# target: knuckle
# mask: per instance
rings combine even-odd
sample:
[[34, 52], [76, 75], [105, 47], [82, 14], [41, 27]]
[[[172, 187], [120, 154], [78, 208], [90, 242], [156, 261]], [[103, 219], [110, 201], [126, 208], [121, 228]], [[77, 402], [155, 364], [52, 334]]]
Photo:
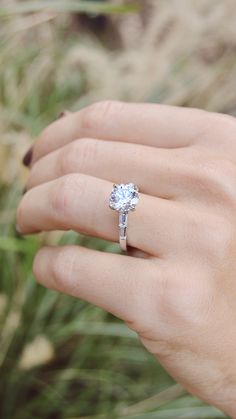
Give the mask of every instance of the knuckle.
[[60, 175], [64, 175], [72, 172], [73, 170], [78, 171], [78, 167], [82, 172], [83, 170], [87, 171], [88, 167], [92, 165], [97, 160], [100, 141], [92, 138], [82, 138], [72, 143], [67, 146], [62, 150], [60, 152], [58, 156], [58, 168], [59, 166], [58, 173]]
[[214, 158], [204, 157], [201, 156], [196, 158], [194, 167], [196, 167], [196, 172], [192, 175], [192, 180], [199, 190], [203, 189], [204, 192], [209, 191], [209, 193], [215, 195], [219, 202], [219, 196], [224, 205], [227, 201], [229, 203], [236, 200], [236, 166], [232, 161], [225, 159]]
[[98, 128], [102, 126], [106, 120], [108, 118], [112, 116], [123, 107], [124, 104], [121, 102], [109, 100], [104, 101], [98, 102], [84, 109], [81, 113], [81, 122], [82, 128], [87, 129], [92, 129], [93, 131]]
[[76, 146], [77, 148], [77, 153], [76, 153], [78, 157], [79, 163], [81, 170], [85, 169], [92, 165], [98, 158], [98, 154], [100, 143], [100, 141], [92, 138], [90, 138], [80, 139]]
[[58, 156], [57, 164], [58, 170], [57, 169], [58, 175], [58, 176], [65, 175], [71, 172], [73, 169], [75, 157], [74, 152], [74, 146], [71, 144], [59, 151]]
[[214, 218], [206, 230], [207, 232], [205, 236], [206, 245], [206, 249], [209, 255], [213, 257], [218, 264], [226, 263], [232, 255], [233, 251], [234, 251], [236, 238], [235, 235], [235, 227], [230, 219], [222, 216], [217, 218], [215, 216]]
[[70, 216], [70, 210], [72, 203], [72, 201], [74, 194], [82, 196], [84, 192], [84, 183], [81, 177], [76, 174], [70, 174], [64, 176], [55, 182], [52, 188], [50, 196], [50, 203], [52, 212], [54, 216], [61, 218]]
[[73, 276], [73, 272], [75, 264], [75, 252], [68, 248], [64, 247], [64, 248], [59, 249], [55, 256], [51, 261], [50, 272], [53, 282], [55, 290], [56, 289], [63, 292], [73, 292], [73, 284], [72, 280]]

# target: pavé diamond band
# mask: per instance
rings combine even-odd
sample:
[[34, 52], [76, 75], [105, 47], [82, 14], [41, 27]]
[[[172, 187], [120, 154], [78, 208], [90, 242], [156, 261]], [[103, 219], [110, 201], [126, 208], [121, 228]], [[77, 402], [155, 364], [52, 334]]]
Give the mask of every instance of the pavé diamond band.
[[138, 188], [135, 184], [131, 183], [125, 184], [114, 184], [110, 197], [109, 205], [111, 209], [116, 210], [119, 214], [119, 238], [120, 246], [123, 251], [127, 251], [127, 231], [128, 215], [129, 211], [134, 211], [136, 206], [139, 201], [139, 197]]

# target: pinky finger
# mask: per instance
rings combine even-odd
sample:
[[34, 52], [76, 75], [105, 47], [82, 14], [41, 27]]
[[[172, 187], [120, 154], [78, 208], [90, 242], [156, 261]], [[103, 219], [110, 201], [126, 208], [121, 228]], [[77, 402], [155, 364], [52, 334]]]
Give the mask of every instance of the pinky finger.
[[110, 254], [76, 246], [66, 246], [64, 247], [44, 247], [37, 254], [35, 259], [33, 268], [34, 274], [39, 283], [48, 288], [56, 290], [85, 300], [108, 311], [127, 322], [137, 323], [143, 323], [151, 308], [150, 303], [153, 298], [154, 288], [158, 290], [158, 283], [161, 277], [157, 263], [153, 260], [143, 259], [138, 259], [133, 257], [116, 254]]

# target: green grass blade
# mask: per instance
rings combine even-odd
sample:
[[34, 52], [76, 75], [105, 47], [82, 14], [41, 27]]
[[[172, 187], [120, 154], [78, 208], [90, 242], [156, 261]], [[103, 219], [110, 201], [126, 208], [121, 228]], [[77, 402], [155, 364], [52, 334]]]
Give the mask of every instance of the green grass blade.
[[82, 1], [53, 1], [49, 2], [39, 1], [23, 1], [19, 3], [12, 3], [8, 5], [4, 5], [0, 6], [0, 17], [7, 17], [12, 15], [45, 11], [50, 12], [56, 12], [60, 13], [67, 12], [81, 12], [85, 13], [98, 14], [129, 13], [137, 11], [138, 7], [135, 5], [125, 5], [105, 4], [102, 2], [90, 1], [92, 2]]
[[0, 235], [0, 251], [20, 252], [24, 253], [28, 253], [32, 248], [32, 246], [35, 251], [38, 246], [37, 242], [32, 238], [23, 239], [19, 239], [11, 237], [1, 237]]

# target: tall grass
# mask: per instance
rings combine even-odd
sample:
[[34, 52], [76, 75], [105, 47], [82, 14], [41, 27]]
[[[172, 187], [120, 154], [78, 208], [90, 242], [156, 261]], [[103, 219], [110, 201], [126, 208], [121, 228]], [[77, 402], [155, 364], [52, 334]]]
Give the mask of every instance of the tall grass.
[[31, 270], [32, 261], [36, 251], [42, 244], [77, 243], [108, 251], [118, 251], [116, 246], [105, 242], [79, 236], [71, 232], [63, 235], [59, 232], [24, 238], [17, 234], [14, 227], [15, 209], [27, 176], [27, 170], [21, 166], [21, 156], [43, 127], [55, 118], [63, 108], [78, 109], [92, 101], [107, 98], [156, 101], [179, 105], [198, 106], [207, 109], [235, 113], [235, 69], [236, 65], [235, 22], [236, 13], [233, 1], [221, 2], [201, 1], [160, 1], [142, 1], [142, 11], [108, 17], [110, 32], [99, 36], [89, 27], [95, 17], [86, 20], [87, 30], [73, 11], [116, 12], [132, 12], [121, 2], [85, 2], [60, 1], [50, 2], [50, 9], [45, 7], [46, 2], [1, 2], [0, 9], [0, 246], [0, 320], [1, 330], [0, 353], [0, 417], [6, 419], [53, 418], [57, 419], [94, 418], [134, 418], [139, 419], [164, 418], [217, 418], [226, 416], [189, 395], [167, 375], [153, 357], [146, 352], [132, 332], [121, 322], [99, 309], [79, 300], [46, 290], [35, 283]]

